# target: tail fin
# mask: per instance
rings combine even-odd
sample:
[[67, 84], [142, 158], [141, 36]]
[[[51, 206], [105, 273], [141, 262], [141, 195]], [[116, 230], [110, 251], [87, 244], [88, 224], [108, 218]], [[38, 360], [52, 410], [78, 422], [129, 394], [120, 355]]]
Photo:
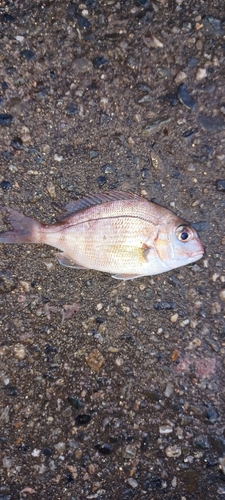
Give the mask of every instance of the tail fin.
[[13, 230], [0, 233], [0, 243], [18, 244], [23, 243], [37, 243], [41, 242], [41, 228], [43, 228], [43, 225], [37, 221], [20, 213], [17, 211], [8, 207], [0, 205], [0, 212], [2, 213], [4, 221], [11, 224]]

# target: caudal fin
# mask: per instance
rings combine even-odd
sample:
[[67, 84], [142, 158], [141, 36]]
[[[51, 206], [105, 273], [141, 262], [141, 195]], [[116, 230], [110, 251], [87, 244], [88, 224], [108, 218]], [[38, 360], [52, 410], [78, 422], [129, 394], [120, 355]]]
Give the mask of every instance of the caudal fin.
[[41, 240], [41, 229], [43, 225], [37, 221], [20, 213], [14, 209], [4, 206], [0, 206], [0, 213], [2, 213], [4, 221], [11, 224], [13, 230], [0, 233], [0, 243], [18, 244], [23, 243], [39, 243]]

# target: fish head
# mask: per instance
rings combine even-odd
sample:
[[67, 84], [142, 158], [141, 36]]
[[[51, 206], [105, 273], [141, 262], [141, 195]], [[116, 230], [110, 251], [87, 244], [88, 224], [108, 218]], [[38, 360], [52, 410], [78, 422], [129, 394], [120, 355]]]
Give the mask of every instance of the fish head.
[[178, 217], [176, 217], [167, 221], [160, 229], [157, 237], [155, 241], [155, 247], [158, 253], [159, 258], [164, 264], [167, 269], [171, 269], [192, 263], [202, 258], [204, 251], [203, 245], [195, 229], [188, 223], [184, 220]]

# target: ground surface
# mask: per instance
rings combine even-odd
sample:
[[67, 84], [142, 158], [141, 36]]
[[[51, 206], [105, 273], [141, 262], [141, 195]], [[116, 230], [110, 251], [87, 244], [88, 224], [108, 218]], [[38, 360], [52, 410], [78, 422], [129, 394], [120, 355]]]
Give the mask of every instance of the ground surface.
[[44, 222], [52, 222], [65, 204], [81, 195], [117, 188], [137, 193], [173, 209], [188, 220], [195, 223], [206, 249], [205, 257], [196, 264], [156, 277], [120, 282], [98, 272], [72, 270], [58, 265], [50, 246], [1, 246], [0, 290], [1, 316], [0, 367], [1, 384], [0, 415], [0, 500], [35, 499], [162, 500], [223, 499], [225, 494], [225, 471], [224, 372], [225, 330], [224, 314], [225, 286], [224, 262], [225, 148], [225, 17], [223, 0], [155, 1], [142, 0], [117, 2], [113, 0], [55, 1], [1, 1], [0, 8], [0, 114], [0, 189], [1, 203], [12, 206]]

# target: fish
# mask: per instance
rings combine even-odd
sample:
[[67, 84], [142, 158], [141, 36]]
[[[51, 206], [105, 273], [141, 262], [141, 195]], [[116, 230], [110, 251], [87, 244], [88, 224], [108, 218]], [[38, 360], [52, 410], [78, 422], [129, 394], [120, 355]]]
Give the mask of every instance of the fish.
[[56, 254], [59, 263], [65, 266], [78, 269], [90, 269], [110, 273], [113, 278], [125, 280], [160, 274], [197, 261], [204, 255], [204, 247], [195, 229], [181, 217], [164, 207], [132, 193], [114, 190], [101, 194], [87, 195], [80, 199], [71, 201], [53, 224], [45, 224], [26, 216], [14, 209], [6, 206], [0, 206], [0, 211], [5, 222], [11, 225], [11, 230], [0, 233], [0, 243], [9, 244], [21, 244], [32, 243], [49, 245], [59, 250]]

